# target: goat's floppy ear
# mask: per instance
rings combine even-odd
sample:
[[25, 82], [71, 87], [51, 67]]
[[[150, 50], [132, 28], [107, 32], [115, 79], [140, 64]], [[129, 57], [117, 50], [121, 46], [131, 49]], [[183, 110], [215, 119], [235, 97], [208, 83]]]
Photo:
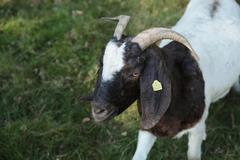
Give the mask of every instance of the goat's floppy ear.
[[[147, 49], [144, 54], [146, 54], [146, 60], [144, 69], [140, 79], [140, 106], [141, 124], [141, 128], [144, 129], [149, 129], [155, 126], [156, 125], [167, 110], [170, 104], [171, 100], [171, 83], [166, 63], [160, 49], [156, 46], [152, 46]], [[155, 80], [156, 85], [154, 88], [154, 82]]]

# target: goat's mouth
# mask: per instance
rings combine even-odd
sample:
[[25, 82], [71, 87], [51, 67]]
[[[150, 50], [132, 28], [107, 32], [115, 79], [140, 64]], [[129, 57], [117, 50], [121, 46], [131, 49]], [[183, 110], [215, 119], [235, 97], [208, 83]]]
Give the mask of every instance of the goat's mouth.
[[118, 113], [113, 109], [109, 110], [104, 110], [106, 111], [99, 113], [95, 113], [92, 109], [92, 114], [96, 122], [101, 122], [106, 121], [110, 119], [116, 115]]

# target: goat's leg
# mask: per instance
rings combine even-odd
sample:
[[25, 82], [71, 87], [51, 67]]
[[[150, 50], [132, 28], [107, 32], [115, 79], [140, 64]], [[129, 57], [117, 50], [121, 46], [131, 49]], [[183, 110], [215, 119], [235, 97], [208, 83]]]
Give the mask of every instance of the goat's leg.
[[188, 151], [187, 156], [188, 154], [188, 160], [201, 160], [201, 149], [202, 141], [206, 139], [205, 122], [200, 122], [192, 129], [191, 130], [188, 135]]
[[136, 151], [133, 157], [133, 160], [146, 160], [149, 152], [150, 152], [151, 149], [153, 145], [156, 140], [156, 136], [155, 136], [151, 133], [147, 131], [140, 130], [139, 133], [138, 138], [138, 142]]

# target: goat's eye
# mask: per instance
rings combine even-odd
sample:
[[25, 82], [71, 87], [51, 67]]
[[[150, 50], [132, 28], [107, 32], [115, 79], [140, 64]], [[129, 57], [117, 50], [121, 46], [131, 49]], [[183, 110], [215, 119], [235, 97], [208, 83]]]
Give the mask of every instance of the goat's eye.
[[139, 73], [135, 72], [131, 75], [134, 77], [138, 77], [139, 75]]

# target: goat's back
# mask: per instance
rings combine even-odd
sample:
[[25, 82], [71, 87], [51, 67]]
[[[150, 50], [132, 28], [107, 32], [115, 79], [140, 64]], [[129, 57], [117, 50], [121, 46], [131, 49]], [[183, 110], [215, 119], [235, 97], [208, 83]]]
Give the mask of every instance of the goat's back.
[[205, 82], [205, 92], [207, 101], [213, 102], [224, 96], [230, 89], [238, 79], [238, 77], [240, 74], [240, 8], [238, 4], [233, 0], [191, 0], [183, 16], [179, 21], [172, 29], [182, 34], [189, 40], [196, 52], [200, 58], [199, 64], [202, 71]]

